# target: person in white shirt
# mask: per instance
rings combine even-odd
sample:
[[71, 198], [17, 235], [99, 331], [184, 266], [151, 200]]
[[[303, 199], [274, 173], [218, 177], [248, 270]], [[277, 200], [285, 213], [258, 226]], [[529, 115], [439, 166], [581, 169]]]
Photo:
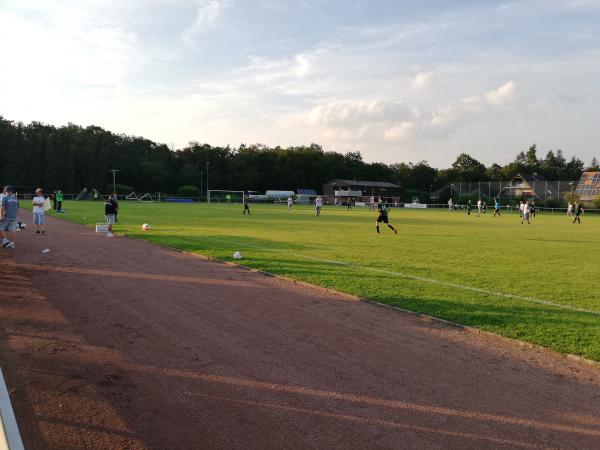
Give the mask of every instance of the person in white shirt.
[[522, 217], [523, 217], [524, 207], [524, 202], [522, 201], [520, 201], [519, 206], [519, 216]]
[[573, 206], [571, 202], [568, 203], [567, 211], [566, 215], [568, 216], [572, 216], [573, 212]]
[[318, 195], [315, 201], [316, 212], [317, 216], [320, 216], [322, 205], [322, 197]]
[[453, 209], [453, 202], [451, 198], [448, 201], [448, 209], [451, 210]]
[[43, 196], [43, 192], [41, 188], [37, 188], [36, 191], [36, 196], [34, 197], [32, 202], [33, 206], [33, 223], [35, 227], [37, 234], [46, 234], [45, 227], [45, 211], [44, 209], [45, 197]]
[[477, 203], [477, 208], [478, 210], [477, 217], [480, 217], [480, 215], [482, 211], [482, 207], [483, 203], [482, 204], [482, 199], [480, 198]]
[[369, 204], [370, 210], [374, 210], [375, 208], [375, 199], [373, 195], [371, 195], [369, 200], [370, 202]]
[[292, 206], [293, 202], [293, 200], [291, 196], [289, 196], [287, 200], [288, 211], [291, 211]]
[[526, 219], [528, 224], [530, 224], [529, 218], [530, 216], [530, 206], [529, 202], [525, 202], [523, 205], [523, 218], [521, 222], [522, 225]]

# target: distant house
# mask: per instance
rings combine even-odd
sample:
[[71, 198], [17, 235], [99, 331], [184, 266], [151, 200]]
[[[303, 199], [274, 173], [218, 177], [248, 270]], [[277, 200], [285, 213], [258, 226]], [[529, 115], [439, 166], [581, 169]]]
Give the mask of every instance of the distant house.
[[389, 182], [362, 181], [354, 180], [335, 179], [328, 182], [324, 185], [324, 193], [328, 202], [338, 204], [350, 201], [367, 201], [371, 195], [376, 198], [381, 197], [387, 201], [400, 201], [401, 188], [397, 185]]
[[508, 197], [519, 198], [519, 197], [544, 199], [546, 196], [546, 179], [542, 176], [536, 173], [531, 174], [516, 174], [507, 185], [503, 186], [502, 190], [498, 194], [499, 197]]
[[600, 196], [600, 171], [589, 171], [583, 173], [580, 179], [575, 192], [579, 195], [581, 201], [587, 203], [591, 202]]

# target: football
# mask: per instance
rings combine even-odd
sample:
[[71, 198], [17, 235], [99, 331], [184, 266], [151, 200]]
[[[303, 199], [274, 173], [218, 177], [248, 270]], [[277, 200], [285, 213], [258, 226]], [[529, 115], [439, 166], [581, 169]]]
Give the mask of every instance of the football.
[[141, 226], [141, 227], [143, 231], [149, 231], [151, 228], [149, 224], [146, 223]]
[[233, 258], [238, 260], [243, 258], [242, 257], [241, 252], [237, 251], [235, 253], [234, 251]]

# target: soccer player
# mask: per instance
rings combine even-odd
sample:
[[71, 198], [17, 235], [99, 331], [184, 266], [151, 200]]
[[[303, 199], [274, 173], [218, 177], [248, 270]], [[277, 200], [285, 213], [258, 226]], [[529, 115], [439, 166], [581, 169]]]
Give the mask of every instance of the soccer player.
[[390, 224], [388, 220], [388, 210], [387, 205], [383, 202], [380, 197], [377, 207], [379, 215], [376, 221], [376, 228], [378, 235], [380, 232], [380, 228], [379, 226], [381, 222], [385, 223], [392, 231], [393, 229], [394, 234], [397, 234], [397, 230]]
[[534, 219], [536, 216], [536, 209], [534, 201], [531, 201], [530, 204], [530, 214]]
[[574, 207], [575, 217], [572, 223], [578, 222], [581, 225], [580, 216], [583, 212], [583, 208], [580, 204], [576, 203], [575, 204], [575, 209]]
[[45, 200], [42, 189], [38, 188], [36, 191], [36, 195], [33, 199], [32, 203], [33, 207], [33, 222], [36, 229], [36, 234], [46, 234], [44, 223], [45, 223], [45, 215], [44, 206]]
[[374, 211], [375, 207], [375, 199], [373, 195], [371, 195], [369, 201], [369, 207], [371, 211]]
[[526, 219], [528, 224], [531, 224], [529, 219], [530, 215], [530, 207], [529, 202], [524, 202], [523, 205], [523, 217], [521, 223], [522, 225]]
[[[17, 226], [17, 220], [18, 200], [13, 193], [13, 188], [7, 185], [4, 189], [4, 195], [0, 204], [0, 235], [2, 236], [2, 240], [0, 244], [0, 247], [15, 248], [15, 233]], [[12, 238], [8, 240], [7, 233]]]
[[248, 198], [246, 195], [244, 198], [244, 208], [243, 215], [247, 215], [246, 214], [247, 211], [248, 215], [251, 215], [249, 205]]
[[117, 193], [111, 193], [105, 203], [105, 214], [107, 219], [108, 227], [107, 237], [112, 238], [113, 236], [112, 229], [115, 222], [115, 216], [119, 208], [117, 203], [115, 199]]
[[322, 198], [321, 196], [317, 196], [317, 197], [315, 200], [315, 204], [316, 212], [317, 216], [320, 216], [322, 205]]
[[477, 217], [480, 217], [482, 211], [483, 203], [481, 198], [479, 198], [477, 204], [478, 214], [477, 212]]
[[566, 215], [568, 216], [572, 216], [573, 214], [573, 206], [571, 202], [569, 202], [568, 205]]
[[523, 217], [524, 207], [524, 203], [525, 202], [521, 201], [519, 203], [519, 216], [522, 217]]
[[287, 202], [288, 212], [290, 212], [292, 208], [293, 202], [293, 200], [291, 196], [288, 196]]
[[352, 199], [350, 198], [348, 198], [347, 205], [347, 209], [350, 210], [352, 209]]
[[470, 199], [469, 199], [466, 206], [467, 212], [468, 215], [470, 216], [472, 208], [472, 204]]
[[494, 206], [494, 214], [493, 216], [495, 219], [496, 215], [500, 216], [500, 210], [501, 206], [500, 201], [496, 198], [494, 198], [495, 205]]

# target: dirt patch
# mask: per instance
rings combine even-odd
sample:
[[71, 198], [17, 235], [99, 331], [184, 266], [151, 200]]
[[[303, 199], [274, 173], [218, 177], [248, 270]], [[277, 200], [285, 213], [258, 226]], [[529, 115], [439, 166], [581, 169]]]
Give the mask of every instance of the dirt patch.
[[600, 438], [600, 370], [597, 365], [484, 333], [435, 323], [430, 320], [298, 284], [126, 238], [109, 239], [79, 225], [50, 219], [47, 237], [22, 231], [16, 251], [1, 250], [0, 263], [3, 288], [0, 292], [0, 360], [9, 385], [17, 419], [27, 448], [177, 449], [214, 448], [474, 448], [596, 448]]

